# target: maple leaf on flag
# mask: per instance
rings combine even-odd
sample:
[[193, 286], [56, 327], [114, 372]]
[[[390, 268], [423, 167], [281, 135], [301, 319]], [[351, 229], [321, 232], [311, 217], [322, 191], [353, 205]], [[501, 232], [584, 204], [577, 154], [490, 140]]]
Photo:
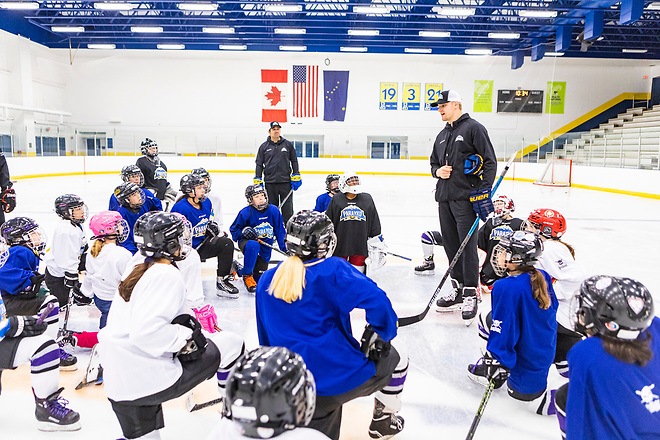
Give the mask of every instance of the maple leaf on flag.
[[270, 92], [269, 92], [264, 96], [271, 102], [271, 106], [274, 106], [281, 102], [281, 92], [277, 87], [273, 86], [272, 85]]

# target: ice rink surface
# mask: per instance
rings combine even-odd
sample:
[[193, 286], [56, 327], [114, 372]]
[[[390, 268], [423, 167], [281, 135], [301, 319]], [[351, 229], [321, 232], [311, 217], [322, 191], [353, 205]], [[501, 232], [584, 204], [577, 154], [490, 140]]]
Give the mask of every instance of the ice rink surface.
[[[498, 192], [514, 199], [516, 206], [515, 216], [523, 218], [534, 208], [554, 208], [565, 215], [568, 229], [563, 239], [575, 247], [576, 257], [589, 274], [608, 274], [636, 278], [649, 288], [657, 301], [660, 297], [660, 281], [657, 276], [660, 260], [657, 249], [660, 238], [660, 201], [574, 188], [554, 188], [504, 180]], [[410, 359], [410, 368], [403, 396], [404, 404], [401, 414], [405, 419], [405, 429], [396, 439], [462, 439], [466, 436], [485, 389], [467, 379], [466, 366], [480, 358], [480, 344], [475, 323], [466, 328], [458, 313], [437, 313], [434, 309], [422, 322], [400, 329], [398, 337], [406, 343]], [[369, 274], [388, 294], [399, 316], [419, 314], [428, 302], [448, 265], [443, 248], [436, 248], [436, 272], [434, 276], [415, 276], [412, 268], [422, 261], [420, 236], [423, 231], [439, 229], [433, 179], [429, 177], [376, 176], [365, 174], [361, 176], [364, 190], [372, 194], [379, 212], [384, 236], [391, 252], [413, 258], [413, 263], [391, 256], [385, 266]], [[75, 392], [73, 388], [82, 376], [89, 354], [88, 349], [75, 349], [79, 360], [79, 371], [61, 373], [59, 378], [71, 407], [81, 413], [82, 431], [70, 433], [44, 433], [37, 431], [27, 368], [3, 372], [0, 401], [0, 439], [116, 439], [122, 436], [117, 421], [100, 387], [91, 387]], [[53, 200], [60, 194], [77, 193], [87, 202], [91, 215], [105, 209], [113, 188], [120, 183], [118, 175], [94, 175], [20, 180], [15, 185], [19, 207], [10, 216], [29, 216], [38, 221], [50, 237], [58, 219], [53, 210]], [[559, 439], [559, 433], [556, 418], [531, 414], [522, 408], [501, 389], [493, 393], [475, 437], [485, 439]], [[239, 281], [240, 298], [236, 300], [215, 297], [214, 259], [203, 264], [204, 289], [207, 301], [215, 306], [221, 328], [244, 335], [248, 349], [257, 347], [253, 300]], [[165, 404], [165, 428], [161, 433], [163, 439], [204, 439], [220, 418], [217, 406], [193, 413], [186, 412], [182, 399]], [[245, 204], [244, 189], [252, 181], [249, 174], [213, 174], [213, 192], [221, 195], [225, 231]], [[346, 404], [341, 439], [368, 439], [367, 428], [373, 401], [368, 397]], [[294, 195], [294, 210], [313, 208], [316, 197], [324, 191], [324, 175], [303, 175], [303, 185]], [[69, 328], [81, 330], [95, 330], [98, 311], [91, 307], [74, 307]], [[358, 339], [364, 326], [364, 313], [354, 313], [353, 330]], [[200, 391], [201, 400], [215, 397], [211, 386], [207, 383]], [[550, 376], [550, 386], [562, 384], [553, 367]], [[181, 174], [171, 173], [168, 180], [177, 188]], [[487, 295], [479, 307], [487, 309], [489, 300]]]

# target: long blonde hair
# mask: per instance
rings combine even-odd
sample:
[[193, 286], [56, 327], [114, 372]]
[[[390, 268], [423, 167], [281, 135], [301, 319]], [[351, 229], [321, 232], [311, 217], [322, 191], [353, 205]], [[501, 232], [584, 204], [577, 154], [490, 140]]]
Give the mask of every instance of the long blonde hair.
[[99, 254], [106, 243], [104, 240], [100, 239], [96, 239], [91, 247], [89, 252], [93, 258], [96, 258]]
[[287, 258], [277, 269], [270, 284], [267, 289], [268, 293], [288, 303], [291, 303], [302, 298], [303, 290], [306, 284], [305, 275], [306, 270], [303, 262], [299, 257], [294, 255]]

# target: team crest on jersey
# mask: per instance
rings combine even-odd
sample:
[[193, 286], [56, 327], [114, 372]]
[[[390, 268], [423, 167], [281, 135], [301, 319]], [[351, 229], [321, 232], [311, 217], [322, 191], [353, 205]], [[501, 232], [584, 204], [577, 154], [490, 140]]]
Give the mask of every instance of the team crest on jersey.
[[267, 222], [263, 222], [253, 228], [257, 233], [260, 238], [272, 239], [274, 236], [274, 232], [273, 228], [271, 224]]
[[493, 228], [489, 236], [490, 241], [491, 240], [495, 240], [499, 241], [502, 237], [508, 235], [513, 232], [512, 228], [508, 225], [500, 225], [500, 226]]
[[563, 260], [564, 259], [560, 259], [556, 261], [557, 265], [559, 269], [564, 269], [568, 266], [567, 265]]
[[361, 208], [356, 205], [349, 205], [342, 210], [340, 216], [340, 221], [366, 221], [366, 216], [364, 212]]
[[166, 179], [167, 177], [167, 171], [165, 171], [165, 169], [161, 167], [157, 167], [154, 172], [154, 179]]
[[193, 237], [202, 237], [205, 235], [209, 220], [208, 218], [203, 218], [203, 219], [193, 227]]
[[501, 327], [502, 321], [500, 320], [493, 320], [491, 326], [490, 331], [492, 332], [496, 332], [501, 334]]
[[457, 142], [460, 141], [464, 141], [464, 139], [462, 135], [458, 135], [455, 141]]
[[640, 390], [636, 390], [635, 393], [641, 398], [641, 402], [646, 408], [650, 413], [655, 413], [660, 411], [660, 397], [652, 392], [656, 384], [652, 384], [645, 386]]

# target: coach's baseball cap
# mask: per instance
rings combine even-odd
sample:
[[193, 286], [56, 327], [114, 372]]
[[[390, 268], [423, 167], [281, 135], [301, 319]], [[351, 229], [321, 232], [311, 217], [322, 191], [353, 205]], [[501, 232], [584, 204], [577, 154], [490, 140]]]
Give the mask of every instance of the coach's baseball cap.
[[444, 90], [441, 94], [438, 100], [430, 104], [431, 107], [436, 107], [439, 105], [445, 104], [453, 101], [458, 102], [462, 102], [462, 98], [457, 92], [450, 90]]
[[274, 121], [270, 123], [270, 129], [275, 128], [273, 127], [277, 127], [281, 128], [281, 125], [276, 121]]

